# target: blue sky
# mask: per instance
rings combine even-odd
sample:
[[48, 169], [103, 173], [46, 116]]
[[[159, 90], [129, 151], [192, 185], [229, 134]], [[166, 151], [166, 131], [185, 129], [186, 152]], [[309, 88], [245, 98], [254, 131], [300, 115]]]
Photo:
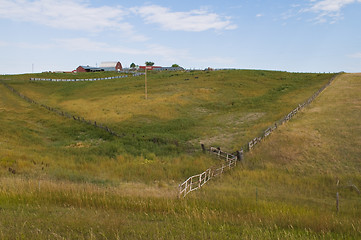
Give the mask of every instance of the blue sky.
[[296, 72], [361, 72], [361, 0], [271, 0], [259, 1], [238, 0], [209, 1], [199, 0], [165, 1], [161, 0], [145, 1], [136, 0], [128, 1], [104, 0], [0, 0], [0, 74], [66, 70], [70, 71], [81, 65], [97, 66], [104, 61], [120, 61], [126, 68], [132, 63], [143, 66], [145, 61], [153, 61], [156, 65], [169, 66], [176, 63], [186, 68], [202, 69], [207, 67], [222, 68], [257, 69], [280, 70]]

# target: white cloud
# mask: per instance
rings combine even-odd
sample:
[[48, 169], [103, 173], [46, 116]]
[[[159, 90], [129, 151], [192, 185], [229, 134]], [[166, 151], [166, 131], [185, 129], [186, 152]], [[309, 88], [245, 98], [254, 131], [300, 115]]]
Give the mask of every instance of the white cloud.
[[342, 9], [341, 8], [348, 4], [350, 4], [356, 2], [355, 0], [324, 0], [316, 2], [315, 2], [310, 9], [312, 11], [319, 12], [317, 11], [324, 12], [338, 12]]
[[88, 0], [0, 0], [0, 18], [21, 22], [29, 22], [47, 26], [58, 29], [74, 30], [86, 32], [97, 33], [108, 30], [124, 32], [124, 36], [136, 41], [144, 41], [149, 40], [144, 36], [137, 33], [133, 25], [126, 21], [135, 16], [143, 18], [146, 23], [156, 23], [161, 25], [163, 29], [170, 30], [177, 30], [198, 32], [211, 29], [218, 30], [230, 30], [238, 27], [231, 22], [229, 17], [223, 17], [215, 13], [212, 13], [206, 10], [192, 10], [188, 12], [173, 12], [169, 9], [161, 6], [155, 5], [141, 7], [125, 8], [121, 6], [91, 6]]
[[72, 51], [98, 52], [110, 52], [114, 53], [133, 54], [135, 55], [140, 54], [144, 52], [137, 49], [133, 49], [125, 47], [116, 46], [116, 47], [112, 46], [107, 43], [94, 41], [87, 38], [73, 38], [69, 39], [56, 39], [55, 41], [55, 45], [56, 45], [60, 48], [61, 48]]
[[128, 11], [119, 6], [113, 7], [109, 6], [93, 7], [88, 4], [88, 1], [80, 0], [37, 0], [33, 1], [27, 0], [0, 0], [0, 18], [9, 19], [14, 21], [31, 22], [59, 29], [76, 30], [91, 32], [99, 32], [110, 29], [120, 31], [124, 33], [128, 36], [134, 38], [133, 40], [144, 40], [144, 37], [135, 33], [131, 24], [127, 23], [124, 19], [128, 14]]
[[356, 53], [349, 55], [349, 57], [354, 58], [360, 58], [361, 60], [361, 52], [357, 52], [359, 53]]
[[263, 17], [263, 14], [260, 13], [256, 15], [257, 18], [262, 17]]
[[8, 45], [8, 43], [3, 41], [0, 41], [0, 47], [4, 47]]
[[355, 3], [361, 3], [361, 0], [324, 0], [318, 1], [314, 0], [310, 0], [311, 4], [310, 7], [303, 9], [302, 12], [312, 12], [317, 14], [317, 16], [315, 20], [318, 22], [325, 22], [329, 19], [331, 19], [330, 23], [333, 23], [338, 20], [342, 16], [341, 11], [346, 5], [349, 5]]
[[199, 32], [212, 29], [217, 30], [231, 30], [237, 28], [237, 26], [231, 23], [229, 17], [222, 17], [217, 14], [208, 12], [207, 10], [192, 10], [188, 12], [173, 12], [169, 9], [161, 6], [155, 5], [151, 5], [149, 6], [138, 7], [130, 9], [135, 13], [138, 14], [145, 19], [146, 23], [153, 23], [160, 24], [162, 28], [166, 30]]
[[118, 7], [113, 8], [105, 6], [101, 7], [90, 7], [86, 2], [82, 1], [56, 0], [37, 0], [33, 1], [25, 0], [0, 0], [0, 17], [20, 21], [29, 21], [57, 28], [61, 28], [79, 30], [81, 29], [89, 31], [100, 31], [106, 28], [122, 28], [126, 29], [130, 28], [127, 24], [123, 25], [118, 22], [127, 14], [120, 8]]
[[146, 44], [137, 48], [133, 48], [117, 46], [109, 45], [108, 43], [93, 41], [86, 38], [76, 38], [72, 39], [56, 39], [54, 46], [56, 45], [57, 47], [72, 51], [98, 52], [105, 53], [103, 52], [125, 54], [143, 56], [157, 56], [161, 57], [166, 60], [173, 61], [177, 60], [180, 57], [185, 57], [188, 53], [184, 50], [178, 49], [174, 49], [164, 46], [157, 44]]

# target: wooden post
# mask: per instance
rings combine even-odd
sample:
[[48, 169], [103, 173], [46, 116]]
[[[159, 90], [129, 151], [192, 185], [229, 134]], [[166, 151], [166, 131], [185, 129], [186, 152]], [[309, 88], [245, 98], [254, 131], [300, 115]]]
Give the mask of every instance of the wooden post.
[[147, 66], [145, 69], [145, 99], [147, 99]]
[[237, 157], [238, 161], [242, 161], [243, 159], [243, 148], [241, 151], [237, 151]]
[[201, 175], [200, 173], [199, 179], [198, 188], [202, 187], [201, 186], [202, 173]]
[[201, 147], [204, 154], [206, 152], [204, 144], [201, 144]]

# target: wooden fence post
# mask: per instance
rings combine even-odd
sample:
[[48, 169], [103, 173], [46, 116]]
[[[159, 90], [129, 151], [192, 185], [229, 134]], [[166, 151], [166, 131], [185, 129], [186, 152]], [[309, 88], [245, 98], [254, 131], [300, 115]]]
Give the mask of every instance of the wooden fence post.
[[204, 144], [201, 144], [201, 147], [204, 154], [206, 152]]
[[237, 151], [237, 157], [238, 161], [242, 161], [243, 159], [243, 149], [240, 150], [242, 151]]

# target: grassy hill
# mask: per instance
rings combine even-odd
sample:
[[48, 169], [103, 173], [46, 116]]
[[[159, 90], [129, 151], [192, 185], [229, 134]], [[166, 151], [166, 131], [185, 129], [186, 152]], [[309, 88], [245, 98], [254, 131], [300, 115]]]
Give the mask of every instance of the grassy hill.
[[[231, 71], [172, 73], [151, 73], [148, 79], [149, 99], [144, 99], [144, 77], [92, 82], [29, 82], [26, 75], [8, 77], [8, 84], [38, 102], [106, 124], [116, 131], [126, 135], [122, 138], [117, 138], [100, 129], [61, 117], [38, 106], [26, 102], [0, 85], [0, 150], [0, 210], [3, 217], [0, 221], [0, 238], [24, 238], [43, 239], [47, 238], [112, 239], [183, 239], [206, 238], [210, 239], [311, 238], [359, 238], [361, 234], [360, 225], [360, 196], [350, 185], [361, 186], [360, 171], [360, 151], [355, 143], [360, 142], [360, 109], [359, 76], [343, 74], [309, 107], [246, 155], [246, 163], [218, 181], [211, 181], [206, 187], [184, 199], [177, 199], [176, 186], [188, 176], [201, 172], [219, 161], [199, 152], [199, 142], [219, 146], [228, 151], [237, 150], [314, 93], [331, 78], [332, 74], [308, 74], [266, 71], [232, 70]], [[335, 211], [336, 191], [340, 192], [340, 212]]]

